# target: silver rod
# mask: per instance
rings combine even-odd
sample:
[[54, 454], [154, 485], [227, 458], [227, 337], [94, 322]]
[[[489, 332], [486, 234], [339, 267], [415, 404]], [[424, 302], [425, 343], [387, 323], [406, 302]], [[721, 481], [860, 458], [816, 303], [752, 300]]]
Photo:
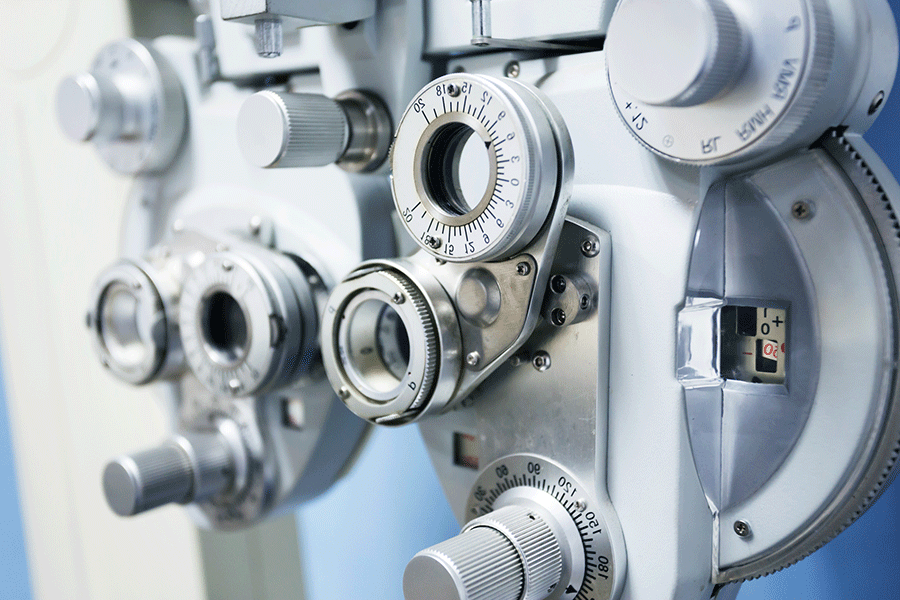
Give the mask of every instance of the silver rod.
[[472, 43], [475, 45], [488, 45], [488, 40], [492, 37], [491, 24], [491, 15], [490, 0], [471, 0], [472, 8]]

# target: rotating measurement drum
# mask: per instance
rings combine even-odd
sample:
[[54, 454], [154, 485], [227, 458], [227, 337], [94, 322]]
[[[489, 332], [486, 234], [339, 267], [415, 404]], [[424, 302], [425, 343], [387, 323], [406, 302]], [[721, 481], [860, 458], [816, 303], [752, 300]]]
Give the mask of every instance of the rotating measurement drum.
[[614, 594], [617, 562], [614, 554], [604, 507], [593, 498], [593, 494], [562, 466], [544, 457], [530, 454], [516, 454], [499, 459], [488, 466], [476, 480], [465, 513], [471, 519], [458, 536], [418, 553], [408, 564], [404, 577], [404, 592], [407, 600], [422, 600], [435, 597], [471, 600], [478, 598], [520, 598], [524, 600], [608, 600]]
[[534, 238], [547, 218], [559, 185], [561, 168], [558, 136], [554, 124], [562, 121], [537, 89], [514, 81], [469, 74], [453, 74], [435, 80], [415, 98], [400, 121], [392, 155], [393, 189], [396, 206], [406, 228], [423, 248], [442, 260], [464, 262], [505, 258], [520, 250]]

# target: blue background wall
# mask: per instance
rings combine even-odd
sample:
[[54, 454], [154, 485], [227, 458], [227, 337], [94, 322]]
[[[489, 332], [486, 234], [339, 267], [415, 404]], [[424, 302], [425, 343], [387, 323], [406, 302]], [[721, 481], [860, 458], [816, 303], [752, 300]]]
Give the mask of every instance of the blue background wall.
[[19, 501], [13, 460], [14, 461], [2, 375], [2, 364], [0, 364], [0, 600], [24, 600], [32, 597], [28, 575]]
[[[375, 598], [379, 600], [401, 600], [400, 583], [406, 562], [418, 549], [455, 534], [459, 530], [441, 491], [416, 428], [408, 427], [397, 430], [379, 429], [353, 471], [329, 493], [304, 507], [299, 513], [302, 530], [301, 551], [305, 561], [308, 598], [312, 600], [344, 600], [348, 598]], [[900, 484], [893, 486], [871, 510], [834, 541], [802, 562], [775, 575], [745, 584], [738, 600], [833, 600], [894, 599], [900, 596]], [[0, 600], [28, 600], [31, 596], [5, 397], [0, 371]], [[866, 137], [894, 173], [900, 175], [900, 84], [896, 84], [880, 119]], [[889, 0], [895, 15], [900, 15], [900, 0]]]

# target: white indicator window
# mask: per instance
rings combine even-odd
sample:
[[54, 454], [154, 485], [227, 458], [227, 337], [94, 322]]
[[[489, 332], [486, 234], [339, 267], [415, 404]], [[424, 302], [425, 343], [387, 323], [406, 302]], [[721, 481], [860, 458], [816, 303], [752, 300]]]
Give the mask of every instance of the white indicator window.
[[721, 350], [720, 375], [725, 379], [755, 383], [784, 384], [786, 371], [787, 309], [739, 306], [725, 306], [721, 313]]

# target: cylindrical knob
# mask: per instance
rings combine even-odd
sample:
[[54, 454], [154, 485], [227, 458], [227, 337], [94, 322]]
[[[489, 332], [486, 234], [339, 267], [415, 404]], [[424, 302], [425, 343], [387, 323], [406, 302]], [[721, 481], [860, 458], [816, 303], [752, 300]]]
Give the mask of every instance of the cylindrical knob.
[[113, 511], [121, 516], [135, 515], [168, 503], [185, 503], [205, 500], [227, 490], [231, 486], [235, 476], [235, 460], [228, 443], [217, 433], [194, 433], [179, 436], [155, 449], [119, 457], [107, 465], [103, 475], [103, 486], [107, 501]]
[[58, 87], [56, 105], [58, 121], [65, 134], [74, 141], [85, 142], [95, 137], [116, 138], [122, 125], [122, 98], [115, 86], [102, 77], [98, 77], [88, 71], [64, 78]]
[[403, 586], [406, 600], [530, 600], [544, 600], [554, 591], [562, 576], [562, 551], [553, 531], [538, 512], [525, 507], [513, 505], [502, 508], [470, 522], [460, 535], [418, 553], [409, 563], [404, 574]]
[[700, 104], [717, 96], [735, 79], [745, 57], [742, 31], [733, 13], [723, 0], [688, 0], [680, 2], [663, 2], [655, 0], [623, 0], [611, 21], [605, 47], [610, 79], [636, 99], [650, 105], [689, 106]]
[[263, 91], [251, 96], [245, 101], [238, 114], [237, 125], [238, 141], [245, 156], [251, 164], [261, 167], [307, 167], [328, 165], [338, 160], [343, 154], [348, 144], [350, 133], [348, 118], [338, 102], [321, 95]]
[[179, 79], [174, 70], [152, 45], [133, 39], [125, 39], [108, 45], [101, 49], [90, 70], [64, 79], [57, 90], [56, 109], [59, 122], [66, 135], [76, 141], [92, 141], [103, 159], [119, 173], [132, 174], [158, 171], [167, 167], [176, 156], [184, 135], [186, 121], [185, 100]]

